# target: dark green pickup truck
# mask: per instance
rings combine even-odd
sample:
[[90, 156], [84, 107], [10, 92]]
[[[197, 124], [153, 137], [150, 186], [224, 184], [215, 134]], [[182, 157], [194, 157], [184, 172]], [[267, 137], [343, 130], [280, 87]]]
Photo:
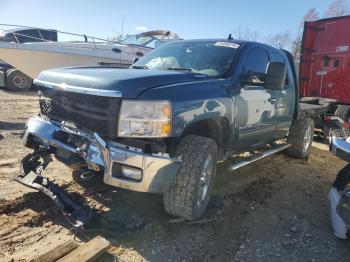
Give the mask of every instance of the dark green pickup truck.
[[[117, 187], [131, 190], [164, 194], [164, 206], [168, 213], [191, 220], [197, 219], [205, 212], [213, 185], [217, 162], [244, 152], [251, 152], [260, 148], [260, 153], [232, 163], [233, 170], [259, 159], [285, 149], [289, 155], [299, 158], [307, 158], [313, 138], [314, 120], [327, 112], [328, 102], [301, 105], [298, 98], [298, 85], [291, 55], [287, 52], [260, 43], [220, 39], [216, 40], [197, 40], [181, 41], [164, 44], [136, 62], [130, 69], [122, 69], [99, 67], [64, 68], [42, 72], [34, 82], [39, 92], [40, 114], [28, 120], [24, 140], [26, 146], [35, 149], [33, 153], [22, 160], [22, 172], [17, 179], [21, 183], [36, 188], [48, 187], [41, 173], [48, 163], [47, 158], [53, 153], [58, 160], [75, 169], [93, 170], [102, 175], [104, 183]], [[37, 175], [29, 179], [28, 173]]]

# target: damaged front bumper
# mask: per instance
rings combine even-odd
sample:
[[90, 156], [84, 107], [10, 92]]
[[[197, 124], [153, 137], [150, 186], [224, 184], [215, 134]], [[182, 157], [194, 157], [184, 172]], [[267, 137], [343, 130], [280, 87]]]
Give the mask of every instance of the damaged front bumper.
[[[139, 149], [134, 148], [112, 141], [102, 139], [97, 133], [89, 133], [68, 126], [64, 124], [46, 120], [39, 117], [33, 117], [28, 120], [26, 127], [24, 138], [24, 144], [29, 147], [34, 148], [39, 145], [43, 148], [63, 151], [78, 156], [85, 161], [89, 168], [95, 170], [104, 169], [103, 179], [104, 183], [121, 188], [142, 192], [163, 193], [167, 191], [173, 182], [175, 175], [181, 164], [181, 160], [177, 159], [173, 159], [165, 155], [145, 154]], [[78, 141], [80, 143], [72, 143], [72, 140]]]

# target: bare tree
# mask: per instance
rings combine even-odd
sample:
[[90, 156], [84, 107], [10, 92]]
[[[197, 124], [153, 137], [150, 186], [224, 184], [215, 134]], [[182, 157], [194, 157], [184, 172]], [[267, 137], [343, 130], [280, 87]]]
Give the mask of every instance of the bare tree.
[[262, 38], [259, 32], [255, 30], [253, 30], [247, 26], [245, 27], [240, 26], [232, 30], [232, 37], [235, 39], [253, 41], [261, 41]]
[[350, 13], [349, 7], [345, 2], [344, 0], [333, 0], [328, 7], [324, 13], [324, 17], [326, 18], [331, 17], [335, 17], [347, 15]]
[[318, 19], [319, 19], [319, 15], [316, 9], [317, 8], [312, 7], [314, 8], [310, 8], [303, 17], [299, 25], [298, 31], [294, 39], [291, 44], [291, 52], [295, 60], [298, 60], [300, 56], [301, 48], [302, 36], [304, 27], [304, 23], [307, 21], [314, 21]]
[[305, 21], [314, 21], [318, 19], [319, 19], [319, 15], [315, 7], [311, 8], [310, 8], [303, 17], [302, 21], [301, 19], [300, 27], [303, 27]]
[[[255, 41], [268, 44], [273, 46], [277, 48], [288, 49], [290, 49], [291, 45], [291, 36], [289, 31], [282, 32], [274, 34], [266, 35], [265, 35], [261, 33], [256, 30], [249, 28], [248, 26], [244, 27], [241, 26], [231, 30], [232, 38], [240, 40]], [[226, 37], [230, 34], [228, 33], [227, 33], [222, 36]]]
[[284, 31], [286, 32], [282, 32], [274, 34], [267, 36], [265, 41], [264, 42], [277, 48], [282, 49], [290, 49], [292, 41], [291, 39], [291, 35], [289, 31]]

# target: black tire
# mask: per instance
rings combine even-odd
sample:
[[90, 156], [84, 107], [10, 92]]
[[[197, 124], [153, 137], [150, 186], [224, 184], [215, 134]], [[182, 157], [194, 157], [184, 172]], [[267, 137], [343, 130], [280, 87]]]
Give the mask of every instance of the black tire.
[[9, 90], [16, 91], [27, 91], [31, 88], [33, 80], [29, 77], [21, 72], [17, 69], [11, 69], [6, 72], [6, 85]]
[[[182, 157], [182, 163], [180, 168], [176, 175], [175, 181], [169, 190], [164, 195], [163, 199], [165, 210], [170, 214], [190, 220], [195, 220], [201, 217], [207, 208], [215, 178], [218, 152], [217, 145], [214, 140], [200, 136], [188, 135], [180, 142], [175, 151], [175, 157]], [[205, 178], [201, 178], [203, 173], [204, 175], [205, 165], [211, 173], [207, 178], [207, 184]], [[210, 160], [212, 164], [209, 166]]]
[[311, 148], [312, 143], [314, 134], [314, 121], [310, 118], [294, 120], [290, 129], [287, 141], [291, 146], [286, 151], [289, 156], [296, 158], [302, 159], [306, 159], [309, 155]]
[[343, 120], [348, 122], [350, 118], [350, 106], [344, 105], [339, 105], [336, 110], [334, 114], [334, 116], [340, 117]]

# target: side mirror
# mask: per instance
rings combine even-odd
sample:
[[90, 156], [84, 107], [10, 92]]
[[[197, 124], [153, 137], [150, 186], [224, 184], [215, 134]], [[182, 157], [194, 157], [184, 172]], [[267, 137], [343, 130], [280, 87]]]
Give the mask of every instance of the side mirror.
[[132, 64], [134, 64], [140, 59], [137, 57], [135, 57], [132, 62]]
[[270, 89], [277, 90], [283, 89], [285, 81], [286, 75], [286, 64], [281, 62], [269, 62], [267, 68], [264, 85], [266, 89]]
[[247, 73], [240, 75], [239, 80], [242, 85], [255, 86], [261, 86], [264, 84], [265, 78], [265, 73], [261, 73], [250, 71], [247, 72]]

